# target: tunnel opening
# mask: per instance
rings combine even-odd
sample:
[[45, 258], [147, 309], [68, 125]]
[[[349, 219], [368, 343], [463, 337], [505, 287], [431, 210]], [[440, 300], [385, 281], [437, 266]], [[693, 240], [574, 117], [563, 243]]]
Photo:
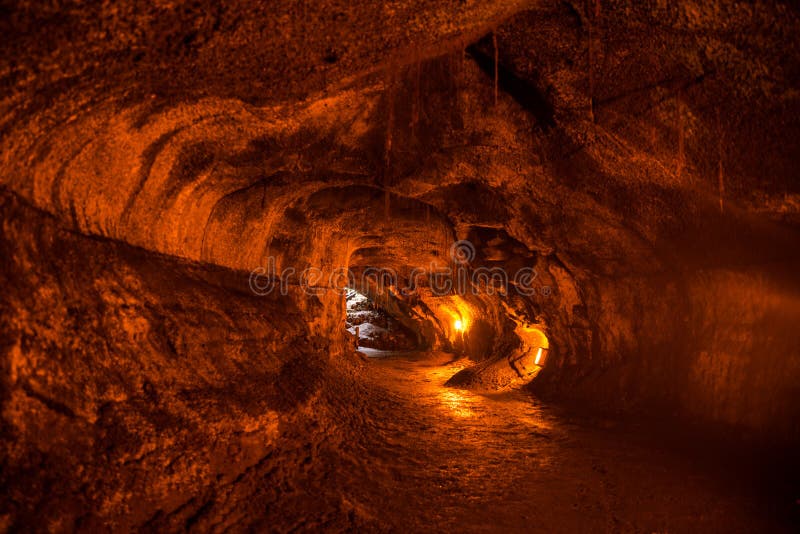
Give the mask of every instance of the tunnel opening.
[[345, 292], [346, 312], [345, 329], [352, 341], [355, 350], [372, 349], [369, 355], [375, 355], [373, 351], [386, 352], [411, 351], [420, 347], [418, 339], [414, 332], [400, 322], [374, 299], [349, 287]]

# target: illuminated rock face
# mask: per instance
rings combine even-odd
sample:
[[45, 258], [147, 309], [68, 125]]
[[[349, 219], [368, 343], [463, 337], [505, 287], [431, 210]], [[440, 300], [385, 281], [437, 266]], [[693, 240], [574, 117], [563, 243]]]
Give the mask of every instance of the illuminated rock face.
[[[89, 13], [58, 2], [53, 12], [19, 6], [4, 21], [0, 134], [3, 232], [3, 424], [10, 480], [45, 476], [83, 483], [130, 462], [160, 478], [138, 511], [121, 509], [125, 485], [147, 486], [126, 470], [68, 509], [100, 506], [99, 517], [126, 517], [129, 525], [141, 525], [169, 490], [179, 500], [198, 481], [242, 472], [278, 439], [277, 421], [322, 403], [325, 387], [351, 372], [353, 357], [344, 329], [344, 298], [334, 292], [253, 295], [247, 274], [260, 267], [319, 269], [324, 280], [338, 267], [392, 269], [405, 284], [416, 269], [456, 268], [503, 271], [511, 282], [506, 295], [485, 290], [441, 296], [425, 281], [413, 299], [388, 297], [383, 306], [427, 347], [466, 353], [478, 363], [453, 383], [479, 388], [529, 387], [544, 397], [575, 399], [610, 408], [655, 409], [797, 438], [799, 359], [797, 164], [800, 132], [796, 79], [799, 72], [796, 11], [768, 1], [751, 8], [714, 1], [650, 7], [622, 3], [585, 10], [562, 3], [407, 2], [391, 8], [379, 2], [356, 6], [327, 2], [312, 12], [291, 1], [279, 7], [156, 5], [144, 13], [129, 5]], [[536, 328], [549, 342], [547, 366], [541, 371], [529, 361], [542, 345], [521, 332]], [[22, 514], [35, 515], [37, 490], [16, 485]], [[235, 463], [215, 465], [216, 446], [236, 442]], [[450, 252], [454, 241], [470, 242], [474, 254], [462, 265]], [[530, 291], [521, 291], [516, 274], [530, 269]], [[181, 460], [181, 443], [195, 453]]]

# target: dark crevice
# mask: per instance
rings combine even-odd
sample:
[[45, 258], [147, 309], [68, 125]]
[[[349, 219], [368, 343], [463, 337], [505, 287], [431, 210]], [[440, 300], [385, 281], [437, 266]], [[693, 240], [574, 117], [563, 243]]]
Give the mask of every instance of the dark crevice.
[[39, 401], [52, 411], [70, 418], [75, 418], [76, 416], [75, 412], [66, 405], [39, 393], [32, 388], [29, 384], [24, 384], [22, 388], [26, 395]]
[[[555, 126], [554, 109], [538, 87], [518, 75], [500, 61], [497, 68], [498, 84], [500, 90], [508, 94], [520, 105], [534, 116], [543, 130], [547, 131]], [[467, 51], [482, 71], [493, 79], [495, 70], [494, 60], [492, 55], [485, 53], [482, 43], [485, 39], [480, 42], [467, 48]]]

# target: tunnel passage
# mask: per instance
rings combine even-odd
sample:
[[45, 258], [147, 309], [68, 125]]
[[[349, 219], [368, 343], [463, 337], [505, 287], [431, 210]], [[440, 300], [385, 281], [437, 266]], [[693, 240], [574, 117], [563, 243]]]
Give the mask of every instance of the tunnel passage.
[[347, 291], [345, 295], [346, 305], [346, 331], [353, 336], [354, 345], [357, 349], [363, 347], [386, 351], [407, 351], [420, 348], [418, 336], [415, 332], [410, 331], [381, 307], [368, 297], [352, 289]]
[[[588, 2], [338, 2], [226, 3], [79, 4], [60, 0], [41, 7], [20, 2], [0, 8], [0, 154], [0, 484], [0, 531], [11, 530], [471, 530], [623, 531], [772, 530], [770, 501], [783, 513], [797, 505], [790, 457], [800, 441], [800, 344], [796, 326], [800, 321], [800, 194], [797, 177], [800, 131], [798, 11], [790, 2]], [[387, 332], [397, 330], [414, 354], [366, 363], [355, 352], [341, 275], [348, 286], [380, 305]], [[711, 452], [690, 465], [638, 440], [661, 432]], [[733, 490], [746, 466], [772, 473], [764, 458], [781, 460], [775, 493]], [[758, 447], [725, 476], [696, 466], [753, 441]], [[616, 435], [617, 415], [657, 422], [627, 435]], [[394, 274], [382, 292], [367, 271]], [[722, 445], [706, 436], [715, 431], [727, 438]]]

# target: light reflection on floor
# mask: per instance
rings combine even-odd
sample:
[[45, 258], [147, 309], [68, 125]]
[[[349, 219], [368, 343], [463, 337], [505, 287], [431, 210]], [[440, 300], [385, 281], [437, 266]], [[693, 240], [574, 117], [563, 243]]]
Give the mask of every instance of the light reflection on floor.
[[441, 404], [449, 410], [454, 415], [458, 417], [472, 417], [475, 413], [472, 407], [473, 399], [456, 390], [444, 390], [440, 392], [439, 397]]
[[533, 427], [540, 433], [552, 427], [538, 408], [538, 404], [535, 399], [525, 392], [516, 390], [494, 393], [477, 393], [467, 390], [445, 386], [446, 382], [459, 371], [473, 364], [468, 358], [445, 353], [426, 352], [428, 353], [380, 351], [372, 349], [361, 349], [362, 353], [369, 357], [375, 364], [393, 370], [392, 376], [402, 378], [392, 385], [392, 389], [399, 389], [423, 404], [436, 408], [442, 413], [457, 419], [479, 418], [482, 425], [491, 425], [492, 420], [505, 423], [511, 418], [517, 424]]
[[369, 461], [370, 487], [382, 486], [382, 493], [370, 491], [365, 500], [384, 494], [393, 496], [380, 504], [381, 516], [398, 525], [411, 525], [410, 531], [509, 532], [595, 532], [675, 532], [747, 525], [750, 531], [775, 530], [765, 527], [768, 515], [755, 513], [749, 496], [720, 486], [695, 464], [655, 447], [633, 445], [628, 434], [569, 418], [523, 390], [484, 394], [444, 386], [448, 378], [472, 363], [469, 359], [439, 352], [385, 352], [366, 349], [361, 353], [369, 359], [363, 371], [382, 404], [378, 424], [370, 424], [368, 456], [358, 455], [356, 462]]

